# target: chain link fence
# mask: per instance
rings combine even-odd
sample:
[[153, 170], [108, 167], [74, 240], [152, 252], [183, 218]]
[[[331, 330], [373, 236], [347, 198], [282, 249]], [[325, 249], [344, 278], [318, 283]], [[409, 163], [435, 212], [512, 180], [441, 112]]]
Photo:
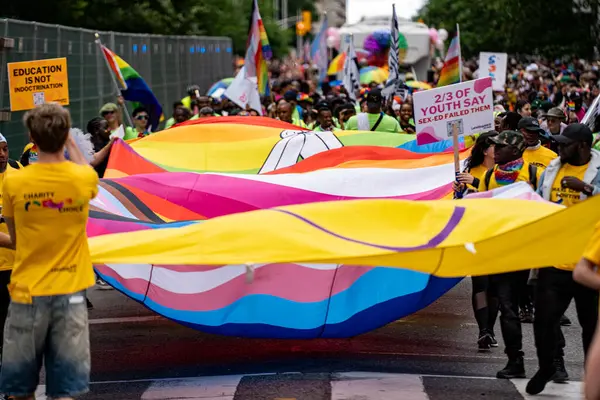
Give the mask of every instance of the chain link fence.
[[[66, 57], [68, 70], [70, 103], [69, 107], [75, 126], [84, 130], [88, 120], [98, 115], [99, 108], [108, 101], [115, 102], [115, 89], [102, 54], [95, 42], [95, 31], [77, 28], [0, 18], [0, 37], [13, 38], [15, 43], [13, 48], [0, 50], [0, 110], [10, 108], [7, 63], [14, 62]], [[226, 37], [170, 36], [108, 32], [98, 32], [103, 43], [132, 66], [147, 83], [161, 103], [166, 119], [172, 114], [172, 103], [179, 100], [186, 95], [186, 88], [191, 84], [198, 84], [204, 93], [214, 83], [233, 74], [232, 40]], [[11, 158], [17, 158], [27, 141], [21, 120], [23, 112], [13, 112], [9, 122], [0, 122], [0, 130], [7, 138], [11, 151]]]

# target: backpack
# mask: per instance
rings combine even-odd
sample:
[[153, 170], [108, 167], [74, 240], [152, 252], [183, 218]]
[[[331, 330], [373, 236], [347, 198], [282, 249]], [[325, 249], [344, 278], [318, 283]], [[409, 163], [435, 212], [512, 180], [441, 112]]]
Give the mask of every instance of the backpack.
[[[537, 166], [533, 164], [528, 164], [529, 176], [529, 182], [535, 190], [537, 187]], [[486, 173], [484, 181], [485, 183], [485, 189], [489, 191], [489, 185], [491, 178], [492, 173], [494, 172], [494, 168], [490, 168]]]

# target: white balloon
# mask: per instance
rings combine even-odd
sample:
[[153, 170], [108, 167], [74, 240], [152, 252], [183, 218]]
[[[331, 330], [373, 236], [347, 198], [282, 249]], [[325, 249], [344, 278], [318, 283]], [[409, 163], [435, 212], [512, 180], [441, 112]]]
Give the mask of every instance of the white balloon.
[[436, 43], [436, 47], [440, 50], [443, 50], [444, 48], [444, 41], [441, 39], [439, 37]]
[[328, 36], [326, 39], [327, 47], [330, 48], [334, 48], [335, 46], [336, 41], [335, 37], [331, 36]]
[[447, 40], [448, 36], [448, 31], [443, 28], [442, 28], [438, 30], [438, 38], [442, 40], [443, 41]]

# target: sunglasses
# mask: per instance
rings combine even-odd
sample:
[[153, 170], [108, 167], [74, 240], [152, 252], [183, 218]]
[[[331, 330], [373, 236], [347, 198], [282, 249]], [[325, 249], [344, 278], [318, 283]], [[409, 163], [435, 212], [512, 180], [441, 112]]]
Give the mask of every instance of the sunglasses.
[[139, 115], [134, 118], [137, 120], [147, 120], [149, 119], [148, 115]]
[[110, 114], [114, 114], [116, 112], [114, 111], [104, 111], [103, 113], [102, 111], [102, 116], [105, 116]]

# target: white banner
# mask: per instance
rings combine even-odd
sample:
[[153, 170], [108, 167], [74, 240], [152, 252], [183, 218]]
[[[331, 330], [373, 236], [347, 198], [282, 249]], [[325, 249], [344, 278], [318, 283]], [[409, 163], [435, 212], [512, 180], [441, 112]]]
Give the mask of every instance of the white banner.
[[417, 139], [419, 143], [429, 143], [448, 139], [452, 137], [453, 127], [457, 124], [459, 135], [471, 135], [493, 129], [493, 95], [491, 78], [488, 77], [424, 91], [420, 91], [413, 94], [416, 128], [418, 135]]
[[504, 87], [506, 82], [507, 72], [507, 53], [498, 53], [480, 52], [479, 69], [479, 78], [489, 77], [492, 78], [492, 87], [494, 91], [504, 91]]

